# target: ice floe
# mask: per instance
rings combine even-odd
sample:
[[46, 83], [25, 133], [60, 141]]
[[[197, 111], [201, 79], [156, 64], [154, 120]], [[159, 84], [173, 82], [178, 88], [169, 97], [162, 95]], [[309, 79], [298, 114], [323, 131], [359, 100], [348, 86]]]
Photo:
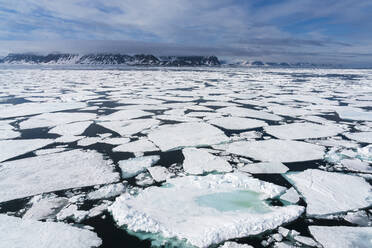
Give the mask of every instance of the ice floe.
[[299, 206], [274, 207], [265, 203], [264, 199], [274, 197], [284, 192], [284, 188], [276, 185], [255, 179], [241, 173], [229, 173], [224, 175], [190, 176], [168, 179], [166, 187], [150, 187], [143, 190], [136, 196], [125, 194], [117, 198], [115, 202], [109, 208], [119, 227], [124, 225], [130, 230], [136, 232], [149, 232], [158, 234], [165, 238], [172, 238], [185, 239], [189, 244], [199, 247], [207, 247], [212, 244], [217, 244], [229, 239], [259, 234], [267, 230], [275, 228], [283, 223], [296, 219], [303, 211], [303, 207]]
[[282, 120], [282, 117], [263, 111], [256, 110], [239, 107], [225, 107], [227, 108], [223, 108], [216, 110], [219, 112], [225, 114], [229, 114], [233, 116], [242, 117], [247, 117], [261, 119], [265, 120], [278, 121]]
[[372, 187], [361, 177], [332, 172], [327, 172], [315, 169], [309, 169], [302, 172], [296, 173], [289, 173], [286, 176], [294, 186], [301, 194], [304, 198], [307, 204], [307, 215], [316, 216], [327, 215], [335, 213], [344, 212], [361, 208], [368, 207], [372, 204]]
[[124, 178], [128, 178], [133, 177], [139, 174], [144, 171], [148, 168], [155, 164], [160, 160], [160, 156], [156, 155], [152, 155], [154, 156], [148, 156], [133, 158], [125, 160], [122, 160], [118, 163], [121, 170], [122, 177]]
[[25, 103], [14, 105], [4, 108], [0, 108], [0, 114], [1, 118], [7, 118], [14, 117], [31, 115], [43, 113], [61, 111], [65, 110], [76, 109], [86, 107], [86, 104], [81, 102], [46, 102], [44, 103]]
[[130, 152], [140, 156], [143, 155], [144, 152], [148, 152], [155, 151], [159, 150], [152, 142], [146, 139], [139, 139], [141, 140], [134, 141], [120, 145], [114, 148], [113, 151], [116, 152]]
[[23, 121], [19, 124], [21, 130], [22, 129], [26, 129], [44, 127], [51, 127], [63, 124], [86, 121], [95, 119], [96, 118], [96, 114], [88, 113], [67, 113], [59, 112], [57, 113], [46, 113], [39, 115], [31, 117], [27, 120]]
[[116, 184], [112, 184], [103, 186], [100, 188], [87, 194], [86, 198], [90, 200], [105, 199], [117, 196], [125, 192], [126, 188], [126, 186], [122, 183], [118, 183]]
[[109, 115], [103, 116], [99, 118], [102, 120], [116, 121], [123, 120], [128, 120], [142, 117], [146, 116], [150, 116], [154, 114], [152, 113], [137, 109], [130, 109], [128, 110], [121, 110]]
[[217, 156], [215, 156], [203, 150], [194, 148], [186, 148], [182, 150], [182, 152], [185, 158], [183, 162], [183, 167], [186, 173], [197, 175], [203, 174], [203, 173], [216, 171], [217, 172], [230, 172], [232, 169], [231, 165], [225, 160]]
[[[42, 220], [55, 218], [56, 214], [65, 206], [68, 204], [68, 199], [64, 197], [52, 197], [42, 198], [39, 196], [35, 196], [32, 200], [32, 205], [23, 216], [24, 219]], [[38, 198], [39, 199], [34, 199], [34, 198]]]
[[55, 248], [62, 248], [66, 247], [73, 248], [91, 248], [100, 246], [102, 243], [101, 239], [93, 232], [88, 230], [77, 228], [64, 223], [42, 222], [30, 220], [4, 215], [0, 215], [0, 231], [2, 238], [0, 238], [0, 247], [19, 247], [38, 248], [42, 247]]
[[141, 132], [147, 129], [152, 128], [158, 125], [160, 122], [159, 120], [151, 119], [137, 119], [139, 120], [118, 121], [112, 121], [98, 122], [99, 125], [111, 130], [119, 134], [124, 137], [133, 135], [134, 134]]
[[263, 121], [253, 119], [236, 117], [222, 117], [220, 118], [212, 119], [208, 121], [209, 123], [223, 128], [229, 130], [240, 130], [251, 129], [260, 127], [267, 126], [267, 123]]
[[46, 192], [50, 192], [65, 189], [101, 184], [105, 184], [115, 182], [119, 180], [119, 175], [113, 171], [112, 161], [104, 159], [102, 155], [96, 152], [90, 151], [71, 150], [64, 152], [28, 158], [2, 163], [0, 169], [0, 202], [26, 197]]
[[222, 131], [217, 128], [205, 123], [181, 123], [183, 124], [169, 125], [165, 125], [161, 126], [157, 129], [153, 130], [148, 134], [148, 138], [152, 141], [163, 151], [175, 149], [179, 149], [185, 147], [194, 147], [203, 146], [225, 142], [229, 139]]
[[300, 199], [300, 197], [297, 191], [292, 187], [291, 188], [287, 190], [284, 194], [280, 196], [280, 199], [294, 204], [298, 202]]
[[257, 160], [263, 161], [284, 162], [295, 162], [302, 161], [315, 160], [322, 159], [325, 151], [324, 147], [299, 141], [284, 140], [280, 140], [270, 139], [272, 140], [256, 141], [243, 141], [231, 143], [228, 148], [227, 151], [231, 153], [239, 155], [253, 158]]
[[288, 171], [289, 170], [287, 166], [286, 166], [280, 162], [263, 162], [259, 163], [246, 164], [243, 166], [239, 167], [239, 170], [253, 174], [267, 174], [280, 173], [284, 173]]
[[93, 122], [91, 121], [85, 121], [83, 122], [79, 122], [64, 124], [59, 125], [49, 130], [49, 133], [53, 133], [58, 134], [62, 136], [77, 136], [82, 134]]
[[153, 179], [157, 182], [162, 182], [166, 180], [172, 176], [172, 173], [169, 172], [167, 168], [160, 166], [151, 166], [153, 167], [148, 167], [147, 169], [151, 175]]
[[30, 152], [48, 145], [54, 143], [54, 140], [50, 139], [19, 139], [15, 140], [0, 140], [0, 162], [7, 160], [11, 158], [19, 156], [26, 153]]
[[309, 230], [316, 240], [321, 243], [324, 248], [346, 248], [353, 247], [364, 248], [368, 248], [372, 246], [372, 227], [360, 227], [338, 226], [309, 226]]
[[291, 123], [293, 124], [278, 125], [274, 125], [263, 128], [267, 133], [280, 139], [288, 139], [292, 140], [301, 139], [314, 138], [327, 137], [334, 136], [344, 131], [343, 129], [337, 126], [333, 125], [321, 125], [310, 123]]
[[355, 133], [346, 133], [344, 134], [347, 138], [358, 141], [358, 142], [367, 143], [371, 144], [372, 142], [372, 132], [359, 132]]

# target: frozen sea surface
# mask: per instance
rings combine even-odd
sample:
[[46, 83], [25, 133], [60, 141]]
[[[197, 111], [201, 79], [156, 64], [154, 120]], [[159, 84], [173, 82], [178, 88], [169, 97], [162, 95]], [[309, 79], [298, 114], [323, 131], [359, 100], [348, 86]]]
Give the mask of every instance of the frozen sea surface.
[[[118, 67], [86, 68], [53, 67], [49, 67], [0, 68], [0, 214], [9, 224], [11, 232], [20, 244], [26, 244], [34, 230], [54, 230], [54, 224], [62, 225], [57, 234], [51, 233], [57, 248], [62, 242], [74, 248], [77, 239], [81, 240], [81, 247], [99, 246], [103, 248], [142, 247], [179, 247], [191, 245], [202, 247], [276, 247], [311, 246], [338, 247], [339, 243], [362, 247], [370, 241], [369, 231], [372, 221], [371, 193], [372, 173], [372, 70], [249, 68], [122, 68]], [[20, 229], [17, 224], [27, 226], [27, 230]], [[80, 233], [82, 226], [90, 231]], [[44, 223], [33, 220], [49, 221]], [[338, 236], [337, 240], [329, 237]]]

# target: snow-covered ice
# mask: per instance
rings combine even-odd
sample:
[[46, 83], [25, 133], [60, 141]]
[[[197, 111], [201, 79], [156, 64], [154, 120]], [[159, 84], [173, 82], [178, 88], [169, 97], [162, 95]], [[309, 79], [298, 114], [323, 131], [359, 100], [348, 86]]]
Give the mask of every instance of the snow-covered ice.
[[361, 177], [332, 172], [327, 172], [315, 169], [309, 169], [305, 171], [297, 173], [289, 173], [286, 176], [294, 186], [303, 196], [307, 204], [307, 215], [316, 216], [326, 215], [343, 212], [368, 207], [372, 204], [372, 187]]
[[122, 183], [118, 183], [114, 184], [111, 184], [103, 186], [100, 188], [87, 194], [87, 199], [91, 200], [104, 199], [105, 199], [117, 196], [125, 192], [126, 188], [126, 186]]
[[190, 176], [168, 179], [166, 187], [150, 187], [143, 190], [136, 196], [125, 194], [117, 198], [114, 204], [108, 207], [119, 226], [125, 225], [129, 230], [136, 232], [142, 231], [160, 234], [163, 238], [172, 238], [185, 239], [190, 244], [200, 247], [207, 247], [212, 244], [217, 244], [229, 239], [259, 234], [267, 230], [275, 228], [283, 223], [296, 219], [303, 211], [303, 207], [297, 206], [276, 207], [267, 205], [263, 200], [269, 198], [274, 197], [284, 192], [285, 188], [253, 178], [241, 173], [230, 173], [222, 175]]
[[205, 123], [181, 123], [183, 124], [169, 125], [164, 125], [154, 130], [149, 133], [148, 138], [152, 141], [163, 151], [175, 149], [179, 149], [185, 147], [194, 147], [210, 145], [225, 142], [229, 139], [222, 131], [217, 128]]
[[[50, 197], [46, 198], [42, 198], [37, 200], [34, 200], [32, 205], [30, 209], [29, 208], [22, 218], [26, 219], [40, 220], [49, 219], [53, 219], [56, 215], [63, 207], [67, 205], [68, 201], [68, 199], [63, 197]], [[38, 197], [39, 196], [35, 196], [34, 198]]]
[[148, 167], [147, 169], [151, 175], [153, 179], [157, 182], [162, 182], [166, 180], [172, 176], [172, 172], [171, 174], [167, 169], [167, 168], [160, 166], [151, 166], [153, 167]]
[[55, 142], [51, 139], [18, 139], [16, 140], [0, 140], [0, 162], [16, 157], [21, 155], [38, 149], [48, 145]]
[[292, 187], [291, 188], [287, 190], [284, 194], [280, 196], [280, 199], [288, 202], [296, 204], [294, 203], [297, 203], [300, 199], [300, 197], [297, 191]]
[[322, 125], [310, 123], [291, 123], [293, 124], [278, 125], [274, 125], [263, 128], [267, 133], [280, 139], [288, 139], [292, 140], [312, 138], [328, 137], [337, 135], [339, 133], [343, 132], [343, 129], [337, 126], [333, 125]]
[[239, 166], [239, 170], [253, 174], [267, 174], [280, 173], [284, 173], [288, 171], [289, 170], [287, 166], [286, 166], [280, 162], [276, 162], [272, 161], [274, 162], [263, 162], [259, 163], [245, 164], [244, 166], [240, 167]]
[[119, 166], [121, 170], [122, 177], [124, 178], [128, 178], [133, 177], [139, 174], [144, 171], [148, 168], [155, 164], [160, 160], [160, 156], [156, 155], [152, 155], [154, 156], [147, 156], [132, 158], [125, 160], [123, 160], [119, 161]]
[[267, 126], [267, 123], [263, 121], [253, 119], [236, 117], [222, 117], [220, 118], [212, 119], [208, 121], [209, 123], [223, 128], [229, 130], [240, 130], [251, 129], [260, 127]]
[[253, 158], [257, 160], [263, 161], [282, 162], [294, 162], [323, 159], [325, 148], [324, 147], [299, 141], [283, 140], [270, 139], [272, 140], [256, 141], [245, 141], [235, 142], [230, 144], [227, 150], [230, 153]]
[[213, 155], [203, 150], [195, 148], [186, 148], [182, 150], [182, 152], [185, 158], [183, 162], [183, 167], [186, 173], [197, 175], [203, 174], [203, 173], [216, 171], [217, 172], [230, 172], [232, 169], [231, 165], [227, 161], [222, 158]]
[[137, 154], [141, 154], [145, 152], [148, 152], [155, 151], [159, 150], [152, 142], [146, 139], [139, 139], [141, 140], [134, 141], [120, 145], [114, 148], [113, 151], [116, 152], [129, 152]]
[[101, 184], [105, 184], [115, 182], [119, 180], [119, 174], [113, 171], [112, 161], [104, 159], [102, 155], [93, 151], [88, 151], [73, 150], [64, 152], [28, 158], [2, 163], [0, 170], [0, 202], [26, 197], [46, 192], [50, 192], [65, 189]]
[[1, 235], [0, 242], [0, 247], [16, 247], [39, 248], [43, 247], [54, 248], [62, 248], [66, 247], [73, 248], [91, 248], [100, 246], [102, 243], [101, 239], [93, 232], [88, 230], [77, 228], [63, 223], [43, 222], [18, 218], [1, 214], [0, 217], [0, 231]]
[[225, 114], [229, 114], [233, 116], [242, 117], [247, 117], [261, 119], [265, 120], [278, 121], [282, 120], [282, 117], [281, 117], [277, 115], [273, 114], [260, 110], [256, 110], [239, 107], [225, 107], [227, 108], [223, 108], [216, 110], [219, 112]]
[[361, 227], [339, 226], [308, 226], [311, 233], [318, 242], [321, 243], [324, 248], [348, 248], [352, 247], [359, 248], [368, 248], [372, 246], [372, 227]]
[[358, 141], [358, 142], [367, 143], [371, 144], [372, 142], [372, 132], [359, 132], [355, 133], [345, 133], [345, 136], [350, 139]]

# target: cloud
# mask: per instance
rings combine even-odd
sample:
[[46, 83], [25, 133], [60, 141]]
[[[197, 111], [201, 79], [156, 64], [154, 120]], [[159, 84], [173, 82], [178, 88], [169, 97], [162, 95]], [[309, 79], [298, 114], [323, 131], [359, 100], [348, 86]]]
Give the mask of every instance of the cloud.
[[[371, 21], [372, 1], [326, 0], [322, 1], [304, 0], [263, 1], [257, 0], [248, 1], [234, 0], [143, 0], [139, 1], [125, 0], [68, 0], [60, 1], [38, 0], [24, 0], [18, 1], [0, 0], [0, 40], [15, 41], [29, 40], [24, 50], [41, 50], [47, 47], [54, 51], [65, 51], [69, 48], [74, 51], [94, 51], [99, 48], [103, 51], [139, 51], [192, 54], [197, 52], [208, 54], [212, 52], [230, 56], [252, 56], [261, 57], [272, 56], [285, 59], [300, 59], [304, 56], [316, 60], [316, 55], [319, 59], [324, 59], [326, 55], [335, 54], [328, 58], [333, 58], [347, 48], [349, 53], [364, 53], [363, 49], [372, 39], [372, 33], [369, 26]], [[1, 42], [1, 51], [12, 50], [16, 47], [5, 47], [11, 43]], [[40, 44], [36, 41], [46, 41]]]

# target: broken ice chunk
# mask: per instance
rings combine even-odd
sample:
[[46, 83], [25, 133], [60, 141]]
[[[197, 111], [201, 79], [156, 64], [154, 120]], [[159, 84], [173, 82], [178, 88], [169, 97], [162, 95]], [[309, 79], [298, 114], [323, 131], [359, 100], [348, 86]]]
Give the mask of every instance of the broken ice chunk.
[[78, 122], [66, 124], [62, 124], [55, 127], [50, 130], [49, 129], [49, 133], [54, 133], [58, 134], [62, 136], [75, 136], [80, 135], [94, 122], [90, 121], [86, 121], [84, 122]]
[[299, 139], [316, 138], [334, 136], [339, 133], [343, 132], [343, 129], [337, 126], [333, 125], [322, 125], [310, 123], [293, 123], [291, 124], [279, 125], [275, 125], [269, 126], [264, 128], [267, 133], [280, 139], [287, 139], [294, 140]]
[[160, 156], [156, 155], [152, 156], [148, 156], [133, 158], [131, 158], [127, 160], [123, 160], [119, 161], [119, 166], [121, 170], [122, 176], [124, 178], [128, 178], [133, 177], [139, 174], [144, 171], [148, 168], [155, 164], [160, 160]]
[[219, 112], [225, 114], [229, 114], [233, 116], [242, 117], [247, 117], [261, 119], [275, 121], [279, 121], [283, 118], [277, 115], [273, 114], [260, 110], [255, 110], [246, 108], [231, 106], [233, 107], [227, 107], [218, 109], [217, 112]]
[[172, 172], [171, 174], [167, 169], [167, 168], [160, 166], [154, 166], [147, 168], [147, 169], [151, 175], [153, 179], [157, 182], [162, 182], [166, 180], [172, 176]]
[[222, 117], [220, 118], [212, 119], [208, 121], [209, 123], [223, 128], [229, 130], [240, 130], [251, 129], [260, 127], [267, 126], [267, 123], [263, 121], [253, 119], [236, 117]]
[[321, 243], [324, 248], [348, 248], [353, 247], [364, 248], [368, 248], [372, 246], [372, 227], [360, 227], [338, 226], [309, 226], [309, 230], [316, 240]]
[[128, 143], [123, 144], [114, 148], [113, 151], [116, 152], [128, 152], [141, 154], [141, 153], [153, 151], [157, 151], [158, 149], [154, 144], [146, 139], [142, 139]]
[[287, 166], [286, 166], [280, 162], [263, 162], [259, 163], [245, 164], [244, 166], [240, 167], [239, 166], [239, 170], [253, 174], [269, 174], [284, 173], [288, 171], [289, 170]]
[[18, 140], [0, 140], [0, 162], [4, 161], [17, 156], [27, 153], [45, 146], [50, 144], [54, 142], [54, 140], [50, 139], [20, 139]]
[[0, 167], [0, 202], [12, 200], [46, 192], [50, 192], [65, 189], [101, 184], [105, 184], [115, 182], [119, 180], [119, 175], [113, 171], [114, 169], [111, 160], [105, 160], [101, 154], [93, 151], [88, 151], [72, 150], [64, 152], [22, 159], [3, 163]]
[[292, 187], [286, 191], [285, 194], [281, 195], [280, 198], [280, 199], [294, 204], [298, 202], [300, 199], [300, 197], [297, 191]]
[[183, 165], [185, 172], [192, 174], [199, 175], [208, 172], [216, 171], [219, 172], [229, 172], [233, 169], [228, 162], [221, 158], [217, 156], [211, 154], [206, 151], [194, 148], [186, 148], [182, 150], [182, 152], [185, 158]]
[[164, 125], [154, 130], [149, 133], [148, 138], [156, 144], [163, 151], [174, 149], [179, 149], [184, 147], [201, 146], [216, 144], [228, 141], [228, 137], [220, 130], [217, 128], [205, 123], [181, 123], [183, 124], [168, 125]]
[[350, 139], [355, 140], [362, 143], [372, 143], [372, 132], [358, 132], [356, 133], [345, 133], [344, 135], [348, 138]]
[[102, 243], [101, 239], [93, 232], [88, 230], [77, 228], [64, 223], [44, 222], [23, 219], [0, 214], [0, 231], [2, 238], [0, 238], [0, 247], [17, 247], [38, 248], [42, 247], [55, 248], [67, 247], [72, 248], [91, 248], [100, 246]]
[[280, 140], [270, 139], [272, 140], [256, 141], [247, 141], [235, 142], [229, 145], [227, 152], [239, 155], [253, 158], [257, 160], [264, 161], [295, 162], [302, 161], [315, 160], [322, 159], [324, 154], [324, 147], [303, 142], [298, 141], [284, 140]]
[[91, 200], [104, 199], [105, 199], [117, 196], [125, 192], [126, 188], [124, 184], [122, 183], [118, 183], [116, 184], [111, 184], [103, 186], [97, 190], [94, 191], [87, 194], [87, 199]]
[[290, 173], [285, 176], [295, 185], [293, 186], [303, 195], [307, 205], [307, 215], [312, 216], [316, 216], [327, 215], [367, 207], [371, 205], [372, 201], [372, 195], [371, 186], [361, 177], [329, 172], [313, 169], [309, 169], [299, 173]]
[[48, 198], [44, 198], [37, 201], [33, 203], [31, 208], [27, 211], [23, 217], [25, 219], [41, 220], [50, 219], [54, 218], [59, 211], [68, 203], [68, 199], [63, 197], [50, 197]]
[[241, 244], [234, 242], [229, 241], [227, 242], [226, 242], [221, 246], [218, 248], [253, 248], [252, 246], [245, 244]]

